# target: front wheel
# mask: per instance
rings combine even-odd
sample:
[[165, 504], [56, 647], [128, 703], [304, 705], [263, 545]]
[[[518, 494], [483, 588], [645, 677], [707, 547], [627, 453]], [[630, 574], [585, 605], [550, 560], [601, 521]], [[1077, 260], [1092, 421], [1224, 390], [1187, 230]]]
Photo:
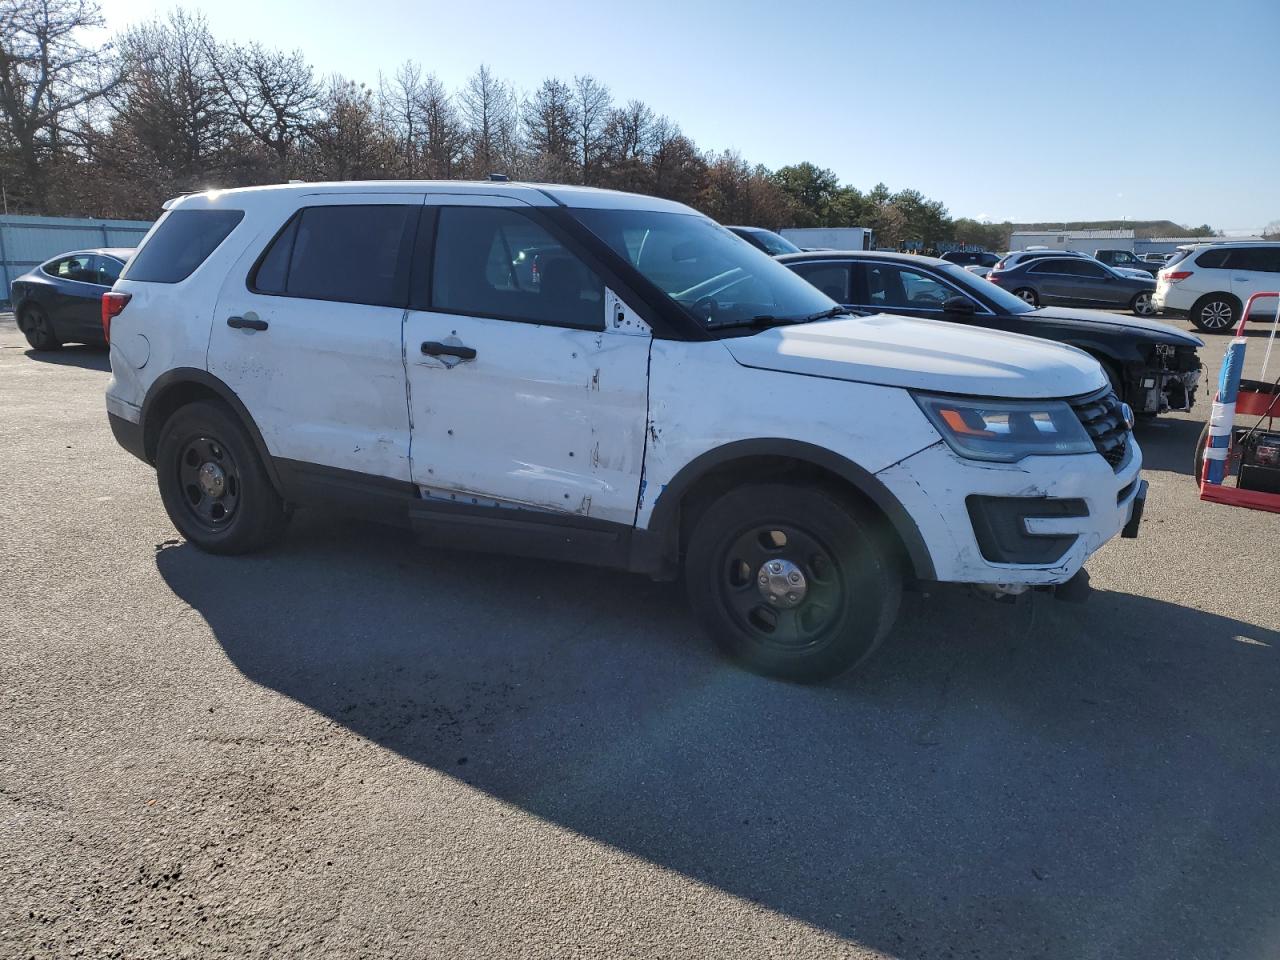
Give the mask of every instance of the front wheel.
[[712, 504], [698, 520], [689, 539], [685, 562], [685, 581], [692, 607], [703, 625], [723, 651], [757, 673], [795, 681], [816, 681], [831, 678], [861, 663], [879, 646], [895, 620], [903, 580], [880, 531], [866, 515], [823, 488], [782, 484], [758, 484], [731, 491]]
[[159, 490], [170, 519], [182, 535], [192, 544], [211, 553], [232, 554], [251, 552], [269, 545], [282, 535], [289, 519], [288, 509], [276, 491], [247, 432], [227, 408], [216, 402], [198, 401], [178, 409], [164, 425], [157, 448], [156, 463]]
[[1130, 308], [1135, 315], [1145, 317], [1154, 315], [1156, 311], [1152, 297], [1152, 292], [1148, 291], [1143, 291], [1135, 296], [1131, 302]]
[[38, 304], [30, 304], [22, 309], [18, 317], [18, 325], [31, 347], [38, 351], [56, 350], [63, 345], [57, 337], [47, 313]]
[[1039, 301], [1037, 293], [1032, 288], [1021, 288], [1014, 291], [1014, 294], [1033, 306], [1039, 307]]

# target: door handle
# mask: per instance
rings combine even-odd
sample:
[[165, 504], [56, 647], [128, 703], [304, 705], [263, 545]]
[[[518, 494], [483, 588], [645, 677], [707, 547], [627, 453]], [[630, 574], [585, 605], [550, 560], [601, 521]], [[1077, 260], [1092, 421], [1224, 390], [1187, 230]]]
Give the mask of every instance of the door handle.
[[259, 331], [264, 331], [268, 329], [268, 323], [255, 317], [251, 318], [236, 316], [232, 316], [227, 318], [226, 322], [227, 326], [235, 329], [249, 329]]
[[449, 356], [464, 360], [474, 360], [477, 354], [476, 349], [465, 346], [448, 344], [433, 341], [426, 341], [421, 344], [421, 354], [432, 356]]

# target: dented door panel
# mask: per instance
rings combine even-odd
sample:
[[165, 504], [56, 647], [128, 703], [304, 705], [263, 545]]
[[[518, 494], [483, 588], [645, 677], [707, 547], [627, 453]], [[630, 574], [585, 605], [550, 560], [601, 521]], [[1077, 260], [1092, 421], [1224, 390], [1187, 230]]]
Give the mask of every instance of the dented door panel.
[[[628, 524], [634, 522], [644, 451], [649, 335], [636, 335], [638, 319], [627, 313], [627, 325], [616, 330], [586, 331], [489, 318], [411, 311], [405, 322], [405, 355], [412, 422], [412, 478], [426, 496], [534, 508]], [[423, 354], [423, 343], [475, 350], [474, 358]]]

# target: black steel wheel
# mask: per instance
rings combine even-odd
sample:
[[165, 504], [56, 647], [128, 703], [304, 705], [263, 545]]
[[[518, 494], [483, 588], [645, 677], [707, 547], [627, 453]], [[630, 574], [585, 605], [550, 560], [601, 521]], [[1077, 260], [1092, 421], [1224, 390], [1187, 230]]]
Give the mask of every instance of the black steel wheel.
[[17, 318], [19, 328], [33, 349], [41, 351], [59, 349], [62, 344], [55, 334], [53, 326], [46, 311], [37, 304], [30, 304], [22, 308]]
[[211, 534], [232, 523], [239, 501], [241, 485], [239, 469], [229, 451], [222, 443], [210, 437], [198, 436], [187, 441], [178, 456], [177, 469], [186, 507], [191, 521], [202, 526]]
[[883, 530], [836, 494], [819, 487], [761, 483], [733, 490], [712, 504], [697, 521], [687, 543], [685, 577], [691, 604], [705, 627], [725, 652], [757, 672], [790, 680], [815, 681], [838, 675], [864, 660], [882, 641], [895, 618], [902, 581]]
[[177, 409], [163, 427], [157, 448], [156, 463], [159, 490], [172, 523], [189, 542], [209, 552], [230, 554], [249, 552], [271, 544], [284, 532], [290, 512], [274, 487], [246, 429], [228, 408], [214, 401], [199, 401]]

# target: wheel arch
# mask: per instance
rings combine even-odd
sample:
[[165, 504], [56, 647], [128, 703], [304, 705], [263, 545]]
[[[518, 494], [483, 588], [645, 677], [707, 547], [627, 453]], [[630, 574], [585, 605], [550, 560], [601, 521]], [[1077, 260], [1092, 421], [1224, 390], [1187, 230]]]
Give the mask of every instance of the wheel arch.
[[278, 493], [282, 493], [283, 487], [274, 462], [256, 423], [241, 400], [229, 386], [207, 371], [196, 368], [174, 368], [159, 376], [148, 390], [143, 402], [140, 419], [143, 428], [145, 456], [154, 465], [161, 431], [166, 421], [181, 407], [200, 400], [216, 400], [227, 406], [246, 429], [273, 485]]
[[817, 445], [786, 438], [761, 438], [735, 441], [701, 454], [680, 469], [658, 494], [646, 530], [668, 563], [678, 561], [686, 533], [702, 510], [732, 486], [755, 480], [787, 478], [811, 480], [830, 486], [872, 511], [900, 546], [908, 574], [919, 580], [936, 579], [934, 564], [915, 521], [889, 489], [875, 475], [842, 456]]

